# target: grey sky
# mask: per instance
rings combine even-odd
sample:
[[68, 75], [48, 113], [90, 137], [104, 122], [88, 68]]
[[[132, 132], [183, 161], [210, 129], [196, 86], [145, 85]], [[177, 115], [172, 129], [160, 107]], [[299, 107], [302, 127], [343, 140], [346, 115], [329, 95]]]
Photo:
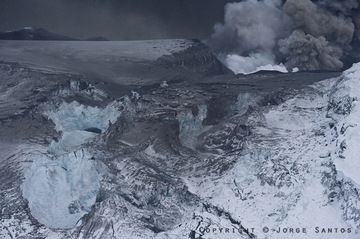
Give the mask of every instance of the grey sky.
[[27, 26], [42, 27], [52, 31], [74, 37], [83, 38], [98, 36], [103, 36], [115, 40], [169, 38], [206, 38], [211, 34], [213, 25], [218, 22], [223, 20], [225, 2], [233, 2], [230, 0], [0, 0], [0, 31], [10, 30]]

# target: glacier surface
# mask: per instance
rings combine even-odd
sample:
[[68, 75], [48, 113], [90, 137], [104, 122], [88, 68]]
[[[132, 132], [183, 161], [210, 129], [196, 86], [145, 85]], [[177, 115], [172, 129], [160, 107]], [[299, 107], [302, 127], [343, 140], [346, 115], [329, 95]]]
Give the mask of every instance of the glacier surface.
[[101, 175], [96, 164], [86, 152], [79, 151], [65, 155], [60, 158], [36, 159], [25, 175], [25, 180], [22, 186], [23, 196], [28, 200], [31, 213], [39, 222], [51, 228], [65, 229], [74, 227], [82, 216], [89, 212], [94, 204], [100, 187], [100, 183]]
[[[138, 238], [175, 239], [284, 238], [304, 239], [304, 234], [279, 234], [272, 230], [281, 227], [305, 227], [308, 231], [305, 238], [319, 238], [358, 239], [360, 224], [360, 202], [357, 151], [358, 132], [359, 64], [344, 73], [304, 72], [282, 74], [266, 72], [250, 75], [173, 75], [181, 69], [193, 69], [215, 61], [206, 54], [197, 54], [205, 49], [199, 47], [195, 57], [190, 51], [172, 53], [159, 60], [149, 41], [145, 47], [151, 54], [141, 58], [141, 49], [133, 53], [139, 57], [131, 58], [131, 52], [124, 48], [138, 44], [120, 44], [125, 56], [118, 62], [114, 56], [109, 60], [117, 70], [125, 61], [128, 67], [121, 69], [129, 73], [143, 71], [129, 80], [103, 81], [101, 76], [92, 74], [80, 75], [36, 68], [13, 63], [0, 63], [0, 74], [6, 83], [0, 83], [0, 137], [0, 237], [26, 239], [46, 238], [73, 239], [129, 239]], [[87, 57], [95, 59], [97, 52], [87, 52], [90, 45], [81, 47], [77, 61], [79, 68], [97, 70], [103, 67], [86, 64]], [[316, 233], [313, 227], [330, 228], [351, 228], [351, 233]], [[63, 43], [50, 58], [62, 62], [59, 51], [72, 43]], [[64, 53], [76, 54], [77, 43]], [[155, 72], [154, 68], [167, 69], [168, 75]], [[235, 233], [224, 234], [220, 229], [233, 229]], [[149, 71], [154, 73], [154, 81], [147, 81]], [[13, 47], [24, 44], [30, 49], [31, 42], [17, 43]], [[125, 76], [109, 70], [108, 75]], [[39, 45], [35, 44], [33, 51], [39, 51]], [[267, 233], [262, 230], [265, 226], [270, 229]], [[20, 51], [13, 59], [21, 57]], [[12, 55], [8, 48], [6, 55]]]
[[38, 221], [51, 228], [65, 229], [74, 227], [85, 214], [89, 213], [96, 200], [97, 195], [99, 190], [103, 166], [93, 158], [93, 156], [81, 146], [97, 136], [96, 133], [86, 131], [87, 129], [94, 128], [104, 131], [113, 123], [117, 120], [121, 112], [119, 102], [114, 102], [108, 105], [104, 108], [85, 106], [77, 102], [66, 103], [64, 101], [59, 107], [52, 111], [47, 112], [44, 114], [55, 123], [55, 128], [62, 134], [60, 139], [56, 141], [52, 141], [48, 148], [46, 157], [42, 159], [34, 158], [34, 162], [25, 174], [25, 178], [22, 188], [23, 196], [28, 200], [31, 213]]

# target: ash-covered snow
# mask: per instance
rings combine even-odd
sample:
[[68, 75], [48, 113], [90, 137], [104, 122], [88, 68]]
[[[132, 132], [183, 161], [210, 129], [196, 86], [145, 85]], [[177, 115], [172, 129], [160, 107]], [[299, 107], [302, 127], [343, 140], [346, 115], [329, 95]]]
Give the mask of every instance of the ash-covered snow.
[[[290, 238], [357, 239], [360, 217], [359, 178], [355, 171], [359, 167], [357, 158], [358, 120], [358, 77], [360, 65], [356, 65], [341, 76], [331, 73], [312, 73], [276, 74], [264, 72], [248, 76], [227, 76], [183, 79], [179, 77], [162, 79], [158, 74], [156, 84], [129, 86], [128, 82], [96, 82], [78, 76], [61, 73], [37, 71], [10, 64], [0, 68], [2, 76], [10, 82], [0, 85], [7, 96], [1, 98], [1, 141], [0, 148], [1, 162], [0, 187], [0, 238], [75, 238], [79, 239], [126, 238], [196, 239], [205, 238], [221, 239], [236, 238]], [[278, 227], [306, 227], [307, 234], [278, 234], [271, 230]], [[315, 233], [315, 228], [351, 228], [351, 233]], [[86, 60], [88, 53], [85, 46], [78, 55]], [[223, 233], [220, 229], [234, 229], [236, 233]], [[243, 228], [255, 228], [252, 235]], [[168, 82], [166, 87], [159, 86], [164, 79]], [[271, 229], [267, 234], [262, 230], [265, 226]], [[16, 100], [19, 106], [11, 105]], [[21, 114], [11, 114], [20, 110]], [[55, 56], [61, 47], [54, 51]], [[200, 230], [210, 229], [209, 233]], [[127, 94], [131, 96], [117, 98]]]
[[[2, 41], [0, 46], [1, 60], [12, 61], [27, 63], [42, 61], [45, 59], [52, 59], [52, 61], [47, 63], [43, 62], [46, 65], [53, 64], [56, 56], [62, 56], [69, 59], [73, 57], [83, 60], [88, 60], [95, 57], [108, 62], [128, 57], [134, 60], [153, 60], [165, 55], [166, 55], [183, 50], [191, 46], [192, 42], [190, 40], [174, 39], [169, 40], [159, 40], [137, 41], [110, 41], [102, 42], [80, 41]], [[31, 56], [32, 53], [38, 54], [43, 56], [42, 58], [38, 57], [32, 59]]]

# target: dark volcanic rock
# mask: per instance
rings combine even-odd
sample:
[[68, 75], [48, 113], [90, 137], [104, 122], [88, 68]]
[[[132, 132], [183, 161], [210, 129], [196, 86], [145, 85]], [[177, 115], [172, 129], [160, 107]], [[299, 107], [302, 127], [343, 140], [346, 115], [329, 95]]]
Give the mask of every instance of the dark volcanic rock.
[[85, 39], [88, 41], [108, 41], [110, 40], [106, 38], [101, 36], [96, 36], [98, 37], [93, 37]]
[[157, 61], [160, 65], [163, 65], [168, 68], [181, 67], [188, 70], [192, 72], [198, 72], [203, 73], [207, 75], [216, 75], [233, 74], [230, 70], [223, 65], [215, 56], [209, 47], [203, 43], [197, 40], [193, 40], [193, 43], [191, 47], [185, 49], [185, 50], [174, 53], [171, 55], [165, 55], [159, 58]]
[[72, 41], [77, 40], [77, 39], [58, 34], [50, 32], [45, 29], [41, 28], [35, 28], [27, 27], [22, 29], [13, 31], [1, 32], [0, 33], [0, 40], [47, 40], [68, 41]]

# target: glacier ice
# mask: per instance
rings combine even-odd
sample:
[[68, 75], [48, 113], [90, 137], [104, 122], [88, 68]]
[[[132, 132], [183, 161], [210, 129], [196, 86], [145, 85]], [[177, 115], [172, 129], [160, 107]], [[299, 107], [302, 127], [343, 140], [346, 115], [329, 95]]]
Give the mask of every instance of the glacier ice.
[[97, 128], [103, 131], [109, 126], [109, 123], [114, 123], [120, 115], [121, 110], [118, 108], [123, 105], [115, 101], [104, 108], [85, 106], [75, 101], [70, 103], [62, 103], [58, 109], [46, 113], [49, 118], [55, 123], [57, 131], [61, 131], [84, 130], [88, 128]]
[[199, 107], [198, 105], [197, 113], [195, 114], [190, 110], [182, 112], [178, 115], [179, 125], [179, 138], [181, 143], [185, 146], [190, 148], [194, 148], [196, 145], [196, 137], [201, 133], [203, 120], [207, 117], [207, 106], [205, 105], [200, 105]]
[[235, 111], [239, 114], [241, 115], [246, 113], [250, 107], [256, 107], [258, 100], [259, 102], [259, 97], [254, 95], [255, 94], [247, 93], [242, 93], [238, 95], [235, 107]]
[[97, 133], [85, 131], [90, 128], [93, 128], [105, 131], [109, 125], [115, 122], [121, 113], [123, 103], [115, 101], [104, 108], [85, 106], [77, 102], [63, 103], [55, 110], [51, 110], [45, 113], [55, 124], [56, 131], [62, 131], [62, 136], [60, 140], [51, 142], [48, 148], [48, 154], [42, 158], [34, 157], [33, 163], [25, 174], [25, 179], [22, 186], [22, 192], [24, 197], [28, 200], [31, 213], [38, 221], [51, 228], [57, 228], [64, 229], [74, 227], [83, 216], [90, 211], [96, 200], [97, 195], [100, 188], [100, 182], [103, 172], [101, 163], [95, 160], [92, 156], [82, 145], [98, 135]]
[[40, 160], [36, 159], [25, 175], [25, 180], [22, 186], [23, 196], [28, 200], [31, 213], [39, 222], [46, 225], [51, 228], [73, 228], [82, 216], [89, 212], [96, 199], [100, 186], [101, 173], [97, 168], [95, 160], [90, 160], [91, 156], [83, 151], [77, 151], [69, 154], [60, 158], [49, 158]]
[[76, 150], [83, 144], [87, 142], [97, 135], [97, 134], [90, 132], [78, 130], [74, 130], [74, 131], [67, 132], [63, 132], [62, 137], [59, 141], [52, 141], [49, 146], [48, 151], [53, 154], [56, 155], [61, 155], [63, 154], [72, 152]]
[[57, 109], [50, 110], [44, 114], [55, 123], [55, 127], [57, 131], [62, 132], [62, 138], [58, 141], [53, 141], [49, 147], [49, 151], [55, 154], [69, 153], [75, 150], [80, 146], [93, 138], [99, 133], [106, 131], [107, 128], [117, 120], [121, 113], [127, 106], [129, 98], [124, 98], [124, 102], [119, 101], [115, 101], [111, 103], [104, 108], [85, 106], [75, 101], [70, 103], [63, 102]]

